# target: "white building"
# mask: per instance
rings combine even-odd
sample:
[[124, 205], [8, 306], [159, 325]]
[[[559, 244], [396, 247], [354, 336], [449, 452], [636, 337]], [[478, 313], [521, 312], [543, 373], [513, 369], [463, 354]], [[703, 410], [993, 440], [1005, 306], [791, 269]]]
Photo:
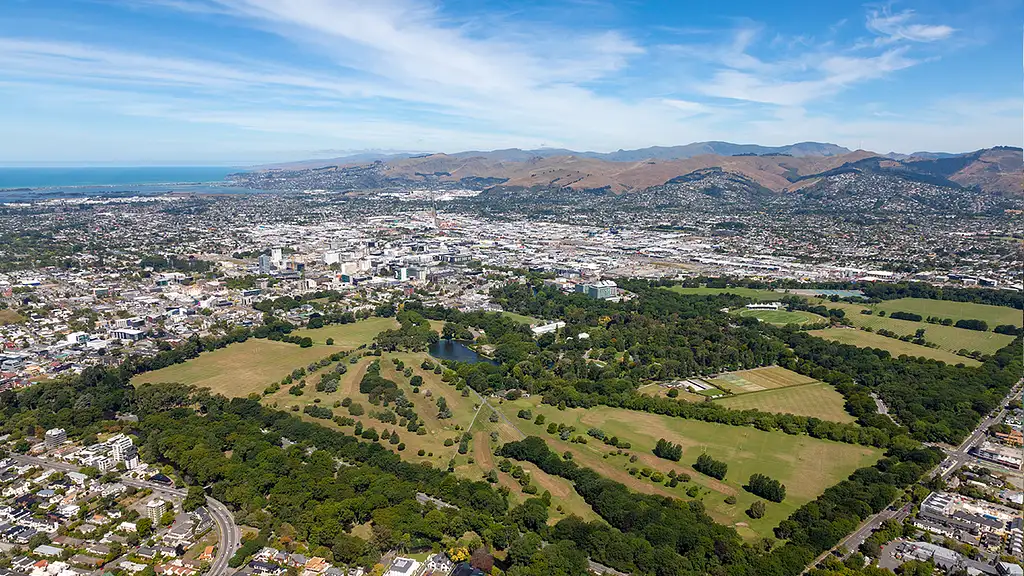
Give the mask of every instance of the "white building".
[[779, 302], [767, 302], [763, 303], [756, 303], [748, 304], [744, 307], [749, 310], [773, 310], [777, 311], [783, 308], [783, 304]]
[[111, 447], [111, 456], [115, 461], [124, 463], [126, 469], [131, 470], [138, 466], [139, 461], [137, 450], [130, 437], [123, 434], [119, 434], [109, 439], [106, 443]]
[[145, 506], [146, 517], [153, 521], [154, 523], [159, 522], [160, 518], [169, 507], [169, 503], [159, 498], [156, 498], [149, 501]]
[[44, 445], [48, 448], [52, 448], [64, 444], [67, 440], [67, 435], [65, 430], [61, 428], [55, 428], [46, 431], [44, 435]]
[[532, 333], [536, 336], [548, 333], [555, 332], [560, 329], [565, 327], [566, 323], [563, 321], [559, 321], [535, 327], [531, 329]]
[[131, 342], [142, 340], [145, 336], [145, 332], [139, 329], [123, 328], [113, 330], [112, 336], [117, 339], [124, 341], [133, 341]]
[[398, 557], [392, 563], [387, 572], [384, 573], [384, 576], [413, 576], [419, 573], [421, 563], [410, 558]]

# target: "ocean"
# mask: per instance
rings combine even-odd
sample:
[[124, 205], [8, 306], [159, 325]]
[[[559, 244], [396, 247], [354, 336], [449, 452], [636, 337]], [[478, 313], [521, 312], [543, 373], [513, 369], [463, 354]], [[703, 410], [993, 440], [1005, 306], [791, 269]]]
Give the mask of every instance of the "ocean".
[[158, 166], [154, 167], [136, 166], [131, 167], [0, 167], [0, 189], [25, 188], [48, 188], [90, 186], [115, 186], [137, 184], [200, 183], [222, 182], [229, 174], [244, 171], [240, 168], [201, 166]]
[[110, 198], [138, 196], [153, 196], [171, 193], [186, 194], [240, 194], [266, 192], [261, 190], [227, 186], [225, 178], [230, 174], [244, 171], [239, 168], [199, 166], [159, 166], [155, 167], [31, 167], [0, 167], [0, 203], [102, 197]]

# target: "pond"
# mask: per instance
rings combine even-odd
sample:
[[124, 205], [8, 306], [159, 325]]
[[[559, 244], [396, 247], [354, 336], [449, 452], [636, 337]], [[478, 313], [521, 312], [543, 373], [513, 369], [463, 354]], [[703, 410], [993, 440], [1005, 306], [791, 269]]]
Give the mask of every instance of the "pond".
[[467, 346], [462, 342], [456, 340], [440, 339], [439, 341], [430, 345], [428, 351], [431, 356], [443, 360], [448, 360], [471, 363], [486, 362], [497, 365], [495, 361], [486, 357], [482, 356]]

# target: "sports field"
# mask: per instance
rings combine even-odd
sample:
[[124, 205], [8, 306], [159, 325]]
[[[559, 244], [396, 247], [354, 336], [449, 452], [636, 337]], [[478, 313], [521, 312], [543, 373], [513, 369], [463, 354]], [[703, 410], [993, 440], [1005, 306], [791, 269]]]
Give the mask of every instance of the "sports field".
[[990, 354], [1012, 342], [1014, 338], [1008, 335], [964, 329], [921, 322], [893, 319], [887, 316], [881, 317], [876, 314], [868, 315], [862, 314], [860, 310], [869, 309], [862, 305], [822, 301], [827, 307], [844, 309], [846, 318], [855, 326], [860, 328], [869, 327], [875, 330], [883, 328], [900, 335], [913, 335], [920, 327], [925, 329], [925, 340], [937, 344], [941, 349], [953, 352], [963, 349], [970, 351], [978, 350], [986, 354]]
[[324, 344], [327, 338], [334, 338], [334, 346], [339, 346], [347, 348], [354, 348], [360, 345], [370, 343], [376, 335], [385, 330], [399, 327], [397, 321], [392, 318], [371, 317], [354, 323], [346, 324], [333, 324], [317, 329], [303, 329], [295, 330], [293, 334], [302, 337], [310, 337], [315, 344]]
[[896, 311], [915, 313], [925, 318], [932, 316], [943, 318], [950, 318], [955, 321], [961, 319], [975, 319], [984, 320], [989, 326], [990, 330], [998, 325], [1009, 324], [1021, 327], [1024, 323], [1024, 312], [1013, 308], [1007, 307], [961, 302], [915, 298], [904, 298], [891, 300], [872, 305], [873, 310], [883, 310], [889, 313]]
[[[709, 513], [716, 521], [733, 526], [747, 539], [770, 535], [773, 528], [797, 508], [848, 476], [858, 468], [870, 465], [881, 457], [882, 450], [775, 432], [764, 432], [751, 427], [735, 427], [608, 407], [563, 410], [540, 404], [536, 397], [503, 403], [502, 409], [524, 433], [542, 437], [558, 454], [569, 450], [577, 462], [626, 485], [636, 491], [687, 499], [686, 490], [695, 485], [702, 487], [699, 497]], [[633, 444], [627, 455], [611, 455], [617, 450], [591, 437], [586, 445], [564, 441], [546, 431], [546, 426], [514, 418], [519, 408], [530, 408], [534, 414], [544, 414], [548, 423], [561, 423], [577, 427], [574, 435], [586, 435], [587, 430], [594, 427]], [[741, 488], [753, 473], [763, 473], [779, 480], [787, 486], [787, 499], [782, 503], [768, 503], [766, 516], [755, 521], [743, 513], [756, 498]], [[673, 488], [627, 473], [631, 467], [644, 467], [667, 474], [671, 470], [688, 473], [692, 480]], [[730, 469], [723, 482], [695, 472], [691, 466], [703, 451], [727, 463]], [[683, 459], [678, 463], [658, 458], [650, 452], [660, 437], [683, 445]], [[725, 504], [724, 497], [734, 495], [738, 502], [732, 506]], [[636, 462], [629, 462], [630, 455], [638, 456]]]
[[310, 348], [302, 348], [294, 344], [262, 339], [251, 338], [245, 342], [233, 344], [224, 348], [205, 353], [186, 362], [136, 376], [131, 380], [134, 385], [145, 383], [176, 382], [210, 388], [213, 392], [232, 397], [243, 397], [254, 392], [259, 393], [272, 382], [279, 381], [295, 369], [321, 359], [344, 348], [337, 346], [314, 346]]
[[817, 418], [824, 420], [847, 423], [856, 421], [844, 408], [845, 398], [831, 386], [820, 381], [812, 383], [719, 398], [714, 401], [728, 408], [737, 410], [754, 409], [766, 412], [784, 413]]
[[803, 324], [823, 322], [828, 322], [825, 318], [807, 311], [765, 310], [755, 310], [742, 308], [733, 312], [742, 317], [755, 317], [762, 321], [772, 324], [780, 325], [793, 324]]
[[737, 295], [759, 301], [776, 301], [782, 298], [785, 294], [769, 290], [763, 290], [747, 288], [719, 288], [697, 287], [687, 287], [673, 286], [666, 289], [682, 294], [695, 295], [716, 295], [724, 293]]
[[710, 384], [734, 394], [741, 394], [805, 384], [816, 382], [813, 378], [776, 366], [772, 366], [721, 374], [708, 380]]
[[926, 347], [858, 329], [836, 328], [823, 330], [810, 331], [809, 334], [837, 342], [862, 347], [876, 348], [888, 351], [893, 357], [905, 356], [930, 358], [954, 365], [961, 363], [967, 366], [977, 366], [981, 363], [971, 358], [962, 357], [945, 350]]

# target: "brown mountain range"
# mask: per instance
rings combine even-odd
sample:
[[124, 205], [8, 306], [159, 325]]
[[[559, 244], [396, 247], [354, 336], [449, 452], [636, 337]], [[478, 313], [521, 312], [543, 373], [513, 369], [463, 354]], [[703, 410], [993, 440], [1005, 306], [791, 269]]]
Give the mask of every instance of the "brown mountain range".
[[731, 156], [710, 154], [679, 158], [618, 161], [594, 157], [589, 153], [528, 156], [527, 151], [497, 151], [490, 153], [431, 154], [411, 157], [392, 157], [375, 161], [341, 162], [303, 163], [301, 170], [331, 166], [328, 170], [372, 169], [382, 180], [411, 182], [424, 181], [458, 182], [470, 179], [488, 179], [495, 186], [515, 188], [564, 188], [578, 190], [606, 189], [618, 193], [642, 190], [703, 169], [714, 168], [741, 175], [774, 192], [796, 191], [814, 185], [822, 178], [841, 172], [856, 172], [889, 175], [946, 186], [977, 187], [986, 192], [1009, 196], [1023, 194], [1024, 161], [1020, 148], [998, 147], [964, 154], [935, 157], [893, 157], [862, 150], [833, 155], [744, 154]]

